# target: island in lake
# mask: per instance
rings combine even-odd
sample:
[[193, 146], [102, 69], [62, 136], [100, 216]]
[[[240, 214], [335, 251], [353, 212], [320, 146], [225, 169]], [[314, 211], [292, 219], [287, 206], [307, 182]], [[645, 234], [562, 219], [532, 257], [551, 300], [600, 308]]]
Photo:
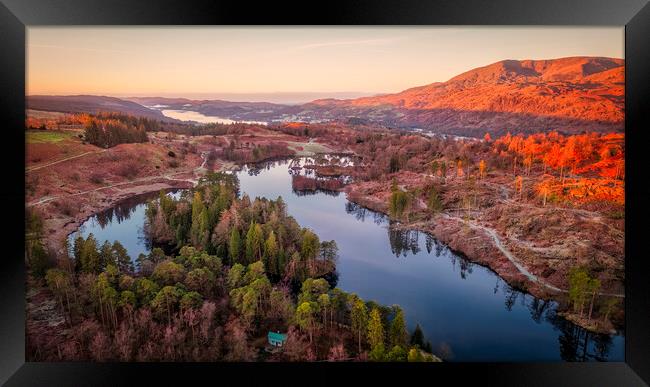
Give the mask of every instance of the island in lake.
[[[32, 92], [26, 100], [26, 248], [27, 282], [26, 355], [28, 361], [488, 361], [624, 361], [625, 136], [624, 131], [624, 60], [605, 56], [566, 56], [541, 60], [500, 60], [458, 73], [442, 81], [399, 91], [344, 99], [328, 98], [290, 102], [192, 98], [185, 93], [117, 96]], [[345, 57], [347, 47], [392, 44], [392, 40], [373, 39], [299, 44], [294, 55], [312, 55], [314, 50], [338, 50]], [[39, 85], [38, 56], [34, 56], [34, 84]]]

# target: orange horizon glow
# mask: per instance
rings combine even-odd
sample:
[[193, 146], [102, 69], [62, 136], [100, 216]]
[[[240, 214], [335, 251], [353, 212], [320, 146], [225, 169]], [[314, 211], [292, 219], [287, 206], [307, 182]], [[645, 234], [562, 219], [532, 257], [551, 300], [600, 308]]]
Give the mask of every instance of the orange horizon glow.
[[188, 97], [217, 94], [230, 94], [243, 99], [265, 98], [263, 94], [294, 93], [296, 98], [338, 97], [346, 91], [351, 97], [403, 91], [408, 88], [446, 80], [463, 72], [506, 59], [551, 59], [570, 56], [587, 56], [624, 57], [624, 27], [561, 27], [311, 27], [274, 28], [264, 27], [30, 27], [27, 31], [27, 95], [43, 94], [56, 95], [84, 94], [126, 96], [169, 96]]

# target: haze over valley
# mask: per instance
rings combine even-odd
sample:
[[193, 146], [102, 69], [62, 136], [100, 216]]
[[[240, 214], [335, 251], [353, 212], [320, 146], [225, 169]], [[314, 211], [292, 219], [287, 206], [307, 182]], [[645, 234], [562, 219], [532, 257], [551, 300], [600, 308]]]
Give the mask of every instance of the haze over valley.
[[625, 352], [625, 159], [624, 62], [620, 28], [523, 28], [290, 27], [156, 28], [62, 28], [29, 28], [25, 127], [26, 153], [26, 358], [30, 361], [372, 361], [383, 362], [500, 361], [623, 361]]

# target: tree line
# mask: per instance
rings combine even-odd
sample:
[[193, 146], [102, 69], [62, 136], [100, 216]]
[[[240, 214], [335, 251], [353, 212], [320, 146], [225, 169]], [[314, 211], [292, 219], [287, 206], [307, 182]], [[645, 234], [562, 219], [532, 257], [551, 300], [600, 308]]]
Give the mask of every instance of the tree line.
[[146, 133], [147, 129], [151, 130], [158, 125], [154, 121], [142, 118], [116, 113], [104, 113], [93, 117], [86, 123], [84, 133], [85, 141], [97, 146], [105, 148], [112, 147], [124, 143], [138, 143], [147, 142], [148, 138]]
[[[163, 360], [172, 361], [247, 361], [260, 359], [260, 354], [253, 342], [271, 330], [281, 330], [289, 333], [283, 352], [272, 355], [274, 359], [295, 361], [324, 360], [435, 361], [419, 327], [412, 336], [407, 331], [403, 313], [398, 306], [386, 307], [334, 288], [326, 276], [334, 272], [338, 251], [335, 241], [321, 241], [313, 231], [301, 227], [286, 212], [286, 204], [281, 200], [239, 198], [236, 176], [212, 173], [203, 178], [195, 189], [177, 199], [162, 194], [147, 206], [147, 233], [152, 239], [164, 241], [172, 248], [170, 253], [154, 247], [148, 255], [142, 254], [133, 262], [119, 241], [99, 243], [92, 234], [76, 238], [54, 264], [37, 272], [30, 262], [31, 276], [42, 279], [58, 304], [69, 333], [61, 340], [51, 340], [42, 334], [28, 334], [28, 350], [36, 359], [151, 361]], [[28, 230], [38, 230], [38, 217], [34, 217]]]

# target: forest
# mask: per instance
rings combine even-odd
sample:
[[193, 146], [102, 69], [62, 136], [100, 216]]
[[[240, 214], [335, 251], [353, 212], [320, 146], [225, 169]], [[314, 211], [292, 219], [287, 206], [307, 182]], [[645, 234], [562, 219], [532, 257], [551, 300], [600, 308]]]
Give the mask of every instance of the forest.
[[140, 143], [148, 141], [147, 130], [152, 130], [157, 127], [157, 122], [144, 118], [138, 118], [124, 114], [114, 113], [102, 113], [88, 119], [85, 125], [84, 136], [85, 141], [94, 145], [105, 148], [112, 147], [124, 143]]
[[[287, 212], [282, 198], [272, 200], [239, 196], [236, 176], [223, 173], [209, 173], [190, 191], [176, 200], [163, 193], [147, 207], [146, 234], [155, 247], [149, 255], [141, 255], [133, 262], [119, 242], [97, 241], [93, 235], [76, 238], [72, 246], [65, 245], [63, 254], [47, 253], [43, 247], [42, 223], [36, 211], [30, 212], [27, 217], [28, 259], [33, 281], [42, 282], [53, 294], [68, 329], [65, 340], [48, 340], [47, 334], [28, 334], [28, 348], [31, 358], [40, 360], [157, 361], [296, 361], [307, 360], [438, 361], [419, 326], [410, 335], [400, 306], [383, 306], [335, 288], [338, 251], [335, 241], [322, 241], [311, 230], [301, 227]], [[287, 339], [282, 352], [262, 351], [268, 331], [287, 332]]]

